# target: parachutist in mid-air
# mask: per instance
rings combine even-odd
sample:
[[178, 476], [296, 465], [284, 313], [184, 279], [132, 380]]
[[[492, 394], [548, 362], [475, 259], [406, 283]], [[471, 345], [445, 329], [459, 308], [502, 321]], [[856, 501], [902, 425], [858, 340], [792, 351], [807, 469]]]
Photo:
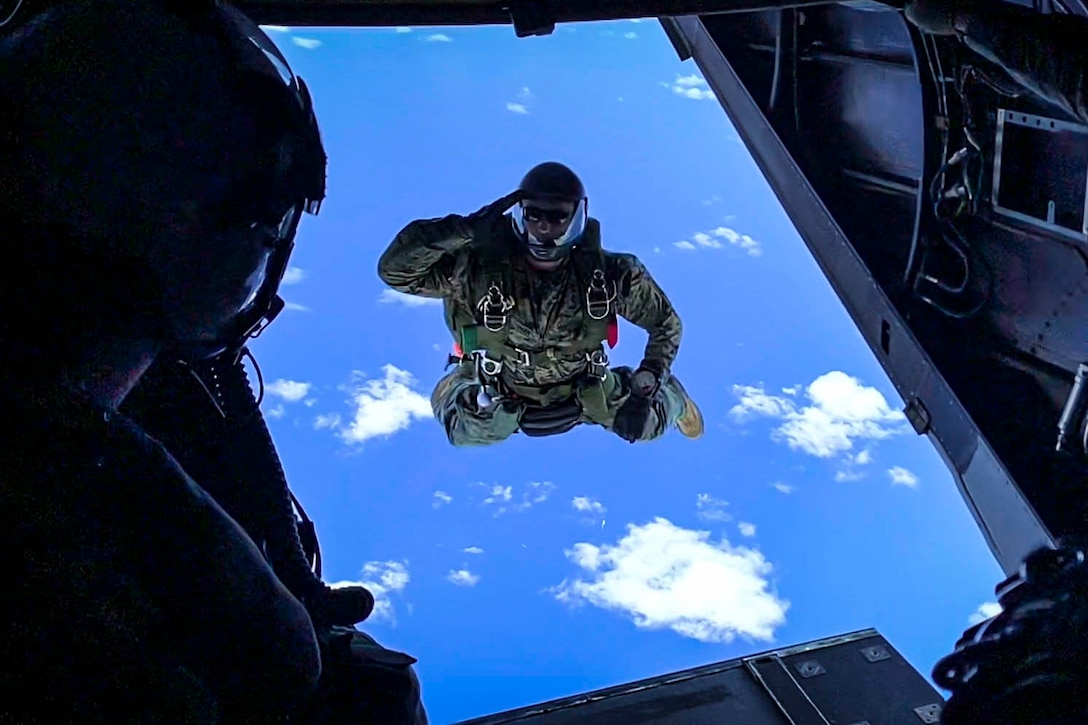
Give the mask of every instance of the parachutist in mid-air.
[[[437, 383], [431, 398], [434, 413], [454, 446], [482, 446], [499, 442], [519, 431], [531, 436], [561, 435], [581, 423], [598, 424], [631, 443], [656, 439], [674, 426], [691, 439], [703, 434], [703, 415], [670, 369], [680, 346], [682, 323], [669, 300], [637, 257], [603, 250], [599, 222], [588, 215], [588, 199], [579, 176], [562, 163], [545, 162], [528, 171], [517, 190], [469, 215], [412, 221], [396, 237], [380, 259], [379, 274], [384, 283], [403, 293], [443, 299], [448, 327], [455, 337], [455, 368]], [[615, 345], [619, 316], [646, 330], [650, 336], [638, 369], [623, 366], [611, 367], [603, 345]]]

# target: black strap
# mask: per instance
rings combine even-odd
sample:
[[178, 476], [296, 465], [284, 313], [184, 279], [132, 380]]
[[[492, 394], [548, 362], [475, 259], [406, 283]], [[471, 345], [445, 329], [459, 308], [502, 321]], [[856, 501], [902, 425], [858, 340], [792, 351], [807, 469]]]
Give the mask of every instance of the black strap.
[[562, 434], [571, 430], [579, 424], [582, 412], [581, 406], [576, 396], [549, 406], [526, 405], [520, 417], [519, 422], [520, 430], [528, 437], [544, 437]]
[[316, 528], [313, 522], [308, 516], [294, 493], [288, 489], [288, 493], [299, 517], [298, 526], [299, 539], [307, 559], [316, 577], [321, 578], [322, 567], [320, 547], [316, 532]]

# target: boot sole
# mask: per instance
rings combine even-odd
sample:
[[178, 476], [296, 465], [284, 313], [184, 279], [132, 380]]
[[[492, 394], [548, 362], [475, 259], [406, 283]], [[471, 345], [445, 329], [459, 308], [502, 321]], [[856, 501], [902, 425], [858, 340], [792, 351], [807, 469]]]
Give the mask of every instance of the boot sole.
[[677, 420], [676, 425], [679, 431], [686, 437], [690, 439], [698, 439], [703, 435], [705, 428], [704, 420], [701, 411], [679, 380], [674, 378], [675, 383], [683, 394], [685, 405], [684, 410]]

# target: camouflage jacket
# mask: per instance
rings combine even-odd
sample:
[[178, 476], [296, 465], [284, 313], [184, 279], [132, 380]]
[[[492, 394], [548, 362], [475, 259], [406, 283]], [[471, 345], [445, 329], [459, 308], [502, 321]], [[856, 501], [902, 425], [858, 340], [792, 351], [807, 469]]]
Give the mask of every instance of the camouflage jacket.
[[[463, 217], [453, 215], [442, 218], [412, 221], [396, 237], [380, 259], [379, 276], [389, 287], [407, 294], [444, 299], [448, 324], [457, 337], [453, 320], [460, 313], [479, 318], [478, 305], [498, 276], [512, 307], [506, 314], [503, 334], [511, 347], [527, 352], [528, 364], [513, 354], [504, 356], [501, 378], [511, 386], [539, 389], [572, 381], [586, 370], [585, 350], [573, 351], [584, 344], [587, 320], [584, 269], [601, 267], [607, 284], [616, 291], [609, 315], [618, 315], [649, 333], [641, 365], [663, 375], [669, 370], [677, 354], [682, 334], [682, 322], [669, 301], [637, 256], [600, 250], [600, 222], [590, 218], [585, 241], [573, 252], [571, 262], [551, 273], [532, 270], [511, 228], [509, 216], [502, 217], [488, 239], [474, 240]], [[495, 274], [497, 258], [503, 274]]]

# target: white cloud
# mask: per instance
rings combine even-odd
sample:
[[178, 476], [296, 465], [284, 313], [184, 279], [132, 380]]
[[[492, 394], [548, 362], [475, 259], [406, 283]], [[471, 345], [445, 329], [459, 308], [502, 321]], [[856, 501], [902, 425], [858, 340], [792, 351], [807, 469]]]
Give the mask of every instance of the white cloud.
[[432, 298], [406, 294], [396, 290], [390, 289], [384, 289], [378, 300], [380, 304], [386, 304], [399, 303], [409, 307], [437, 306], [442, 304], [442, 300], [438, 298]]
[[527, 489], [523, 497], [523, 501], [528, 505], [525, 506], [542, 503], [548, 499], [551, 493], [555, 488], [555, 484], [545, 481], [543, 482], [532, 482], [528, 484]]
[[464, 549], [464, 553], [472, 554], [475, 555], [479, 555], [484, 553], [483, 549], [477, 546], [471, 546]]
[[395, 28], [395, 32], [399, 34], [404, 34], [412, 32], [412, 28], [408, 26], [399, 26]]
[[583, 496], [577, 496], [572, 499], [572, 506], [576, 511], [599, 514], [603, 513], [607, 510], [600, 502], [592, 498]]
[[285, 305], [284, 309], [288, 311], [311, 312], [310, 308], [304, 305], [285, 300]]
[[739, 248], [751, 256], [762, 256], [762, 248], [760, 243], [751, 237], [724, 226], [720, 226], [708, 231], [694, 233], [691, 237], [692, 241], [683, 240], [674, 244], [677, 248], [688, 251], [701, 248], [706, 249], [722, 249], [726, 243]]
[[314, 49], [321, 46], [322, 44], [321, 40], [299, 37], [293, 37], [292, 42], [297, 46], [307, 49]]
[[429, 42], [450, 42], [453, 40], [448, 35], [441, 33], [438, 33], [427, 36], [426, 40]]
[[714, 92], [707, 87], [706, 81], [702, 78], [693, 74], [694, 75], [684, 76], [677, 75], [676, 80], [670, 83], [661, 84], [672, 89], [674, 93], [683, 97], [695, 100], [712, 100], [716, 98]]
[[448, 504], [452, 502], [452, 496], [445, 492], [440, 490], [434, 491], [432, 504], [433, 508], [439, 508], [443, 505]]
[[864, 449], [854, 456], [846, 455], [843, 460], [843, 468], [836, 472], [835, 479], [838, 482], [844, 482], [859, 481], [865, 477], [865, 472], [858, 467], [864, 467], [872, 462], [872, 454], [870, 449]]
[[739, 522], [738, 527], [739, 531], [743, 537], [754, 537], [756, 534], [756, 525], [748, 522]]
[[682, 87], [696, 87], [705, 86], [706, 84], [705, 80], [694, 74], [687, 76], [682, 76], [678, 75], [675, 84]]
[[330, 414], [324, 414], [316, 416], [314, 422], [314, 426], [315, 430], [332, 429], [338, 428], [341, 424], [341, 416], [335, 412]]
[[518, 92], [517, 97], [521, 100], [528, 100], [534, 97], [531, 91], [528, 87], [522, 87], [522, 89]]
[[731, 642], [736, 636], [767, 641], [773, 640], [775, 628], [784, 624], [788, 603], [769, 590], [770, 565], [759, 550], [732, 545], [724, 539], [719, 543], [709, 542], [709, 532], [683, 529], [660, 517], [644, 525], [628, 524], [626, 535], [613, 545], [575, 544], [565, 555], [583, 570], [584, 579], [565, 580], [552, 590], [558, 600], [573, 605], [588, 603], [606, 610], [625, 612], [638, 628], [653, 629], [668, 628], [686, 637], [706, 642]]
[[489, 505], [497, 503], [503, 503], [511, 501], [512, 497], [512, 486], [506, 486], [496, 485], [492, 487], [490, 496], [483, 501], [484, 505]]
[[450, 570], [447, 580], [458, 586], [464, 586], [471, 587], [479, 582], [481, 576], [473, 574], [465, 568], [458, 570]]
[[[528, 509], [537, 504], [545, 502], [556, 487], [552, 482], [530, 482], [523, 489], [520, 496], [515, 496], [514, 486], [492, 485], [489, 490], [489, 495], [483, 500], [483, 505], [496, 507], [494, 516], [510, 511], [520, 512]], [[475, 484], [481, 485], [486, 487], [486, 484]]]
[[696, 504], [698, 517], [707, 521], [717, 521], [722, 522], [731, 520], [731, 515], [726, 512], [728, 502], [706, 493], [700, 493], [697, 496]]
[[285, 272], [281, 282], [282, 285], [292, 285], [300, 283], [305, 279], [306, 275], [305, 271], [299, 267], [289, 266]]
[[516, 114], [525, 115], [529, 113], [528, 109], [525, 105], [521, 103], [511, 102], [506, 102], [506, 109]]
[[1003, 611], [1000, 604], [996, 602], [984, 602], [969, 618], [969, 623], [973, 626], [999, 614]]
[[626, 32], [623, 36], [627, 39], [634, 39], [638, 38], [638, 34], [635, 32]]
[[792, 493], [796, 489], [790, 485], [783, 482], [776, 482], [772, 484], [775, 489], [784, 494], [788, 494]]
[[714, 229], [710, 232], [714, 237], [725, 240], [732, 245], [737, 246], [745, 251], [751, 256], [759, 256], [763, 253], [759, 242], [747, 235], [739, 233], [729, 227], [719, 226]]
[[856, 441], [878, 441], [903, 432], [905, 417], [901, 412], [891, 409], [882, 394], [875, 388], [861, 385], [857, 379], [839, 371], [831, 371], [817, 378], [806, 388], [805, 393], [811, 404], [801, 407], [790, 399], [768, 394], [762, 386], [734, 386], [733, 391], [741, 400], [730, 412], [738, 420], [743, 421], [754, 416], [760, 416], [780, 419], [784, 422], [773, 431], [774, 440], [785, 441], [791, 448], [822, 458], [830, 458], [851, 450]]
[[723, 243], [703, 232], [696, 232], [693, 236], [696, 245], [700, 247], [711, 248], [721, 248]]
[[278, 404], [272, 408], [265, 413], [266, 417], [274, 419], [279, 419], [284, 417], [286, 413], [285, 407], [281, 404]]
[[899, 485], [911, 488], [917, 487], [919, 480], [917, 476], [909, 470], [899, 466], [895, 466], [887, 470], [893, 485]]
[[290, 31], [290, 28], [286, 26], [272, 25], [263, 25], [259, 27], [261, 27], [264, 31], [269, 32], [285, 33]]
[[375, 437], [388, 436], [405, 429], [415, 420], [434, 417], [429, 399], [413, 389], [417, 382], [410, 373], [387, 364], [383, 367], [384, 378], [380, 380], [364, 380], [362, 373], [356, 372], [350, 388], [351, 401], [355, 409], [351, 422], [340, 429], [341, 439], [350, 444], [358, 444]]
[[395, 615], [391, 595], [403, 591], [411, 579], [407, 567], [407, 562], [388, 561], [384, 562], [373, 561], [365, 564], [362, 570], [362, 578], [358, 581], [343, 581], [330, 584], [333, 588], [348, 586], [363, 586], [371, 592], [375, 600], [374, 609], [369, 621], [395, 621]]
[[312, 383], [287, 380], [281, 378], [265, 386], [265, 392], [270, 395], [291, 403], [299, 401], [306, 397], [312, 387]]

